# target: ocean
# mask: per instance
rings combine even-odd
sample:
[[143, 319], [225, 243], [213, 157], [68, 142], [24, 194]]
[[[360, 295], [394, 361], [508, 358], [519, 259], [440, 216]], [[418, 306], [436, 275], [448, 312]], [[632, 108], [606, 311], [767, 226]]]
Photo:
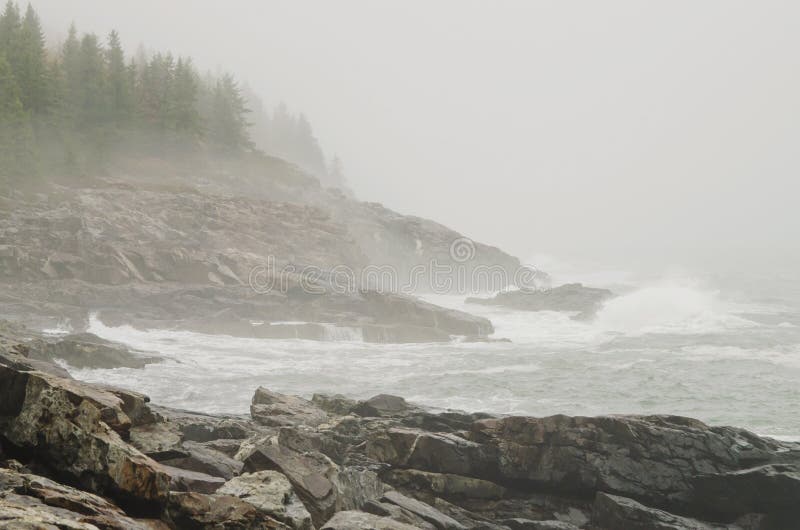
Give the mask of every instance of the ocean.
[[688, 278], [631, 279], [622, 273], [590, 278], [593, 286], [609, 286], [622, 295], [606, 303], [592, 322], [576, 321], [568, 314], [553, 312], [524, 312], [464, 304], [464, 296], [426, 295], [428, 301], [485, 316], [495, 324], [495, 338], [508, 338], [512, 342], [409, 344], [371, 344], [362, 342], [356, 330], [332, 330], [328, 341], [250, 339], [176, 331], [138, 330], [128, 326], [110, 327], [93, 317], [89, 331], [107, 339], [118, 341], [140, 350], [157, 352], [168, 359], [142, 369], [70, 370], [75, 377], [92, 382], [112, 384], [144, 392], [157, 404], [208, 412], [247, 413], [254, 390], [261, 385], [280, 392], [309, 397], [315, 393], [337, 393], [354, 398], [366, 398], [379, 393], [395, 394], [434, 408], [530, 415], [674, 414], [694, 417], [713, 425], [733, 425], [778, 438], [800, 440], [800, 290], [800, 281], [791, 274], [771, 274], [746, 279], [707, 275]]

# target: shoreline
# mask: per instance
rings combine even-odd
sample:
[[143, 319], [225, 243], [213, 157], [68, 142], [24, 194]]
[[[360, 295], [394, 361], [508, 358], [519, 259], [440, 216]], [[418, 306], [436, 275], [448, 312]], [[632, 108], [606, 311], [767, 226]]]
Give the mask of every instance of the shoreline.
[[207, 414], [160, 407], [138, 392], [80, 382], [50, 362], [31, 358], [31, 343], [4, 340], [0, 352], [0, 447], [0, 520], [19, 524], [46, 521], [77, 529], [247, 528], [404, 529], [409, 528], [514, 530], [518, 528], [577, 529], [662, 529], [735, 528], [750, 530], [781, 528], [800, 517], [800, 444], [765, 438], [735, 427], [712, 427], [693, 419], [675, 416], [552, 416], [539, 418], [428, 410], [397, 396], [381, 395], [359, 401], [336, 395], [316, 395], [310, 400], [258, 388], [252, 398], [250, 415]]

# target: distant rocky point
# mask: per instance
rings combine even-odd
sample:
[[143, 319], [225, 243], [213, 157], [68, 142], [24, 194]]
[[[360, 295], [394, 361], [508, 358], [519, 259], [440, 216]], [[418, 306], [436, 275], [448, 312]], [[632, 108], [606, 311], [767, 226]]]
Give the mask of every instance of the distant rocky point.
[[535, 290], [517, 290], [501, 292], [491, 298], [467, 298], [466, 303], [473, 304], [496, 306], [523, 311], [552, 311], [579, 312], [578, 318], [586, 318], [592, 316], [599, 310], [604, 302], [614, 297], [613, 293], [606, 289], [587, 287], [580, 283], [573, 283], [559, 286], [551, 289]]

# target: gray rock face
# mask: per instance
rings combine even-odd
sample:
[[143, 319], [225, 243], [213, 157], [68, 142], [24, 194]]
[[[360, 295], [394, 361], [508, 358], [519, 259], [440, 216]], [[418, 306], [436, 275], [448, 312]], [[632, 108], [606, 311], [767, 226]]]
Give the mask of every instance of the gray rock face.
[[17, 529], [47, 529], [54, 528], [76, 530], [93, 530], [99, 528], [111, 530], [146, 530], [152, 527], [147, 522], [135, 520], [127, 516], [122, 510], [101, 497], [60, 484], [40, 476], [0, 468], [0, 528]]
[[[0, 201], [0, 317], [12, 316], [23, 321], [68, 320], [75, 329], [84, 329], [88, 312], [101, 306], [100, 318], [106, 323], [122, 323], [152, 328], [180, 327], [194, 331], [252, 337], [324, 340], [338, 333], [354, 333], [371, 342], [449, 341], [452, 335], [486, 336], [492, 330], [490, 321], [404, 296], [377, 293], [360, 275], [367, 266], [395, 264], [398, 290], [412, 261], [425, 264], [436, 255], [442, 264], [453, 263], [448, 245], [460, 235], [437, 224], [322, 193], [243, 193], [242, 188], [214, 185], [200, 191], [195, 183], [174, 188], [143, 179], [138, 190], [124, 182], [96, 180], [90, 188], [52, 187], [35, 196]], [[133, 366], [148, 359], [122, 356], [92, 341], [48, 347], [42, 356], [60, 355], [76, 366]], [[518, 260], [488, 246], [477, 244], [478, 256], [469, 266], [491, 262], [513, 270]], [[354, 280], [344, 289], [335, 289], [328, 272], [335, 267], [348, 267]], [[422, 253], [408, 253], [399, 249], [409, 243]], [[372, 249], [386, 244], [391, 251]], [[288, 325], [287, 320], [305, 324]]]
[[0, 436], [15, 446], [36, 454], [41, 462], [72, 477], [90, 490], [146, 504], [157, 504], [166, 498], [170, 479], [157, 464], [122, 440], [130, 428], [132, 420], [123, 412], [123, 402], [115, 395], [88, 385], [38, 372], [21, 372], [0, 362]]
[[252, 505], [258, 510], [296, 530], [309, 530], [313, 528], [310, 515], [296, 495], [289, 481], [283, 474], [273, 471], [262, 471], [254, 473], [247, 473], [228, 481], [217, 493], [237, 497]]
[[692, 499], [698, 512], [709, 514], [723, 520], [729, 520], [750, 513], [769, 513], [774, 526], [779, 527], [790, 521], [800, 521], [800, 463], [796, 458], [793, 464], [770, 464], [744, 469], [713, 474], [702, 474], [693, 479]]
[[251, 409], [251, 416], [257, 422], [263, 425], [276, 427], [286, 425], [302, 425], [317, 426], [329, 420], [327, 414], [313, 403], [298, 397], [285, 395], [273, 392], [260, 386], [256, 391], [252, 400]]
[[577, 417], [553, 416], [546, 418], [531, 418], [515, 417], [477, 422], [474, 426], [471, 439], [498, 448], [496, 464], [480, 470], [504, 481], [521, 481], [558, 491], [583, 493], [601, 490], [669, 504], [684, 504], [691, 496], [693, 478], [699, 474], [720, 472], [736, 469], [754, 462], [768, 462], [780, 449], [779, 443], [759, 438], [746, 431], [728, 428], [711, 428], [696, 420], [670, 416]]
[[649, 530], [720, 530], [731, 527], [706, 523], [693, 519], [677, 516], [664, 511], [645, 506], [633, 500], [604, 493], [599, 493], [595, 501], [593, 516], [593, 524], [604, 529]]
[[524, 311], [556, 311], [579, 312], [581, 317], [587, 317], [593, 315], [602, 305], [606, 301], [614, 296], [612, 292], [606, 289], [586, 287], [579, 283], [561, 285], [552, 289], [540, 290], [522, 290], [502, 292], [491, 298], [468, 298], [466, 303], [497, 306]]
[[283, 473], [288, 479], [310, 513], [315, 524], [320, 525], [330, 518], [336, 510], [337, 492], [333, 481], [338, 470], [337, 466], [322, 454], [313, 452], [302, 453], [280, 446], [267, 444], [259, 447], [244, 461], [246, 471], [251, 472], [266, 470], [274, 470]]

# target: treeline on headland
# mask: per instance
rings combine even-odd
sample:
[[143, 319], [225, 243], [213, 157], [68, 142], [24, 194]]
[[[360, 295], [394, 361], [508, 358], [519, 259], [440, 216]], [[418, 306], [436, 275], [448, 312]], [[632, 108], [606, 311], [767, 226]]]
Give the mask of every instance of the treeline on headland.
[[[169, 53], [138, 53], [131, 57], [127, 56], [118, 33], [112, 30], [105, 40], [92, 33], [80, 34], [73, 23], [62, 45], [49, 49], [39, 16], [31, 5], [23, 12], [15, 2], [8, 0], [0, 16], [0, 176], [35, 176], [56, 173], [81, 174], [102, 170], [109, 158], [121, 151], [156, 156], [172, 150], [183, 152], [197, 150], [226, 154], [235, 154], [260, 148], [279, 156], [288, 156], [291, 161], [320, 176], [328, 171], [328, 165], [305, 117], [291, 114], [282, 104], [274, 113], [269, 113], [251, 91], [244, 90], [231, 74], [201, 74], [190, 57], [176, 57]], [[340, 172], [338, 161], [331, 172]]]

